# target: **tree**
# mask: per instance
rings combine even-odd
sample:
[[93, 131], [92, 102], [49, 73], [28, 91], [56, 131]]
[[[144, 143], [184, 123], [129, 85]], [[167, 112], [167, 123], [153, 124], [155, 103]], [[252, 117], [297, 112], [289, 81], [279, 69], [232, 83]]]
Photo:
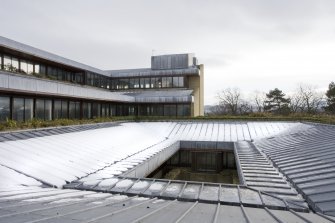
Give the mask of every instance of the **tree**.
[[327, 99], [327, 107], [326, 105], [325, 110], [333, 114], [335, 114], [335, 83], [333, 82], [332, 81], [329, 85], [328, 89], [326, 93]]
[[306, 85], [302, 84], [299, 86], [298, 93], [299, 97], [301, 101], [301, 109], [303, 112], [312, 113], [316, 113], [320, 107], [320, 105], [323, 99], [323, 93], [319, 92], [317, 92], [316, 87], [311, 85]]
[[238, 88], [230, 89], [232, 88], [228, 88], [223, 90], [217, 95], [217, 96], [219, 100], [219, 105], [225, 108], [228, 108], [230, 114], [236, 115], [238, 113], [239, 105], [240, 105], [242, 101], [241, 98], [241, 94], [239, 89]]
[[264, 110], [267, 111], [278, 113], [282, 113], [282, 114], [287, 112], [289, 108], [288, 104], [290, 103], [290, 99], [286, 98], [285, 99], [285, 94], [280, 90], [277, 88], [273, 89], [275, 90], [270, 90], [269, 93], [266, 94], [266, 98]]
[[266, 96], [267, 95], [263, 92], [255, 91], [254, 96], [254, 103], [256, 107], [257, 112], [262, 112], [264, 111]]

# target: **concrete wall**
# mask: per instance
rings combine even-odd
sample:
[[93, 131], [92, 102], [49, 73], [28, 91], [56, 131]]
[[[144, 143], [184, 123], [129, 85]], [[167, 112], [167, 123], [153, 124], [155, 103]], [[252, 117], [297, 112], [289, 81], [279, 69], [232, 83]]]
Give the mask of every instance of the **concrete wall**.
[[56, 96], [70, 97], [77, 98], [97, 100], [113, 101], [117, 101], [134, 102], [135, 98], [130, 96], [124, 95], [121, 93], [115, 92], [111, 92], [108, 90], [104, 90], [91, 87], [78, 85], [74, 84], [51, 80], [45, 79], [37, 78], [33, 76], [16, 74], [3, 71], [0, 71], [0, 92], [12, 92], [37, 95]]
[[193, 90], [194, 101], [192, 106], [191, 111], [192, 116], [203, 116], [204, 114], [204, 65], [199, 65], [200, 73], [200, 75], [198, 76], [188, 76], [188, 87]]

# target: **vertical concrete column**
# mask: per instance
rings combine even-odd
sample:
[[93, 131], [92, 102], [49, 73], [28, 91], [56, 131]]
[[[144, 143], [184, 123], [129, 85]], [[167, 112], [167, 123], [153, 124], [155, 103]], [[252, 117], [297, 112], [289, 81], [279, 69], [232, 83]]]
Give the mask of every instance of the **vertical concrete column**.
[[194, 100], [192, 104], [191, 113], [192, 116], [203, 116], [204, 114], [204, 66], [203, 64], [198, 66], [200, 71], [199, 74], [201, 75], [197, 76], [189, 76], [188, 79], [188, 87], [193, 90], [193, 94]]

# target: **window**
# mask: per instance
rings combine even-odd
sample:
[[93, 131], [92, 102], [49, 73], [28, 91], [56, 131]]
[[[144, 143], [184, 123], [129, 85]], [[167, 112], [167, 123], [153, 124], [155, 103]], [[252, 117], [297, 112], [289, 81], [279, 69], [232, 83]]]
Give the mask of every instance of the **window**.
[[30, 62], [28, 62], [27, 67], [27, 73], [31, 75], [34, 73], [34, 64]]
[[0, 121], [6, 121], [7, 118], [9, 118], [10, 112], [10, 98], [8, 97], [0, 96]]
[[110, 105], [110, 115], [112, 116], [116, 116], [116, 105]]
[[70, 101], [69, 104], [69, 118], [72, 119], [79, 119], [80, 117], [80, 102], [78, 102]]
[[173, 87], [179, 87], [179, 77], [173, 77]]
[[17, 58], [12, 57], [12, 64], [11, 71], [16, 72], [20, 71], [19, 70], [19, 62]]
[[140, 88], [144, 88], [145, 84], [145, 82], [144, 78], [140, 78]]
[[190, 116], [190, 105], [180, 104], [178, 104], [177, 107], [177, 116]]
[[28, 72], [28, 65], [26, 61], [25, 60], [21, 60], [20, 63], [20, 72], [23, 73], [27, 74]]
[[13, 98], [12, 117], [13, 120], [20, 121], [27, 121], [33, 118], [33, 99], [21, 98]]
[[52, 118], [52, 102], [51, 100], [41, 99], [36, 99], [35, 108], [36, 117], [37, 119], [46, 120], [51, 120]]
[[20, 122], [24, 121], [24, 99], [22, 98], [13, 98], [13, 103], [12, 118], [13, 120], [20, 121]]
[[62, 114], [61, 113], [62, 109], [61, 108], [61, 101], [59, 100], [55, 100], [54, 103], [54, 119], [60, 119]]
[[150, 88], [150, 78], [146, 78], [144, 79], [145, 81], [145, 86], [143, 87], [147, 88]]
[[91, 108], [92, 110], [92, 105], [91, 103], [83, 102], [83, 118], [88, 119], [89, 119], [92, 117]]
[[99, 103], [93, 103], [92, 106], [92, 116], [93, 118], [97, 118], [101, 116], [101, 104]]
[[164, 116], [176, 116], [176, 105], [165, 104], [164, 107]]
[[1, 54], [0, 56], [0, 69], [3, 69], [2, 63], [3, 65], [3, 58]]
[[52, 67], [48, 67], [47, 70], [48, 77], [55, 80], [57, 79], [57, 69]]
[[54, 103], [54, 119], [68, 118], [68, 104], [66, 100], [55, 100]]
[[11, 71], [12, 69], [11, 57], [6, 55], [5, 55], [3, 59], [4, 63], [4, 70]]
[[33, 99], [25, 99], [25, 121], [31, 120], [33, 117]]
[[134, 80], [134, 88], [137, 89], [140, 87], [139, 78], [132, 79]]

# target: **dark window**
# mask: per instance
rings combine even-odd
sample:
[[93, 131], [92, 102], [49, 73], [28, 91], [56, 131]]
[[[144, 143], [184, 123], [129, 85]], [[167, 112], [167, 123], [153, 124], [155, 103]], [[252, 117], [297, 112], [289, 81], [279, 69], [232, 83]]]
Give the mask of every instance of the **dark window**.
[[18, 121], [24, 121], [24, 99], [22, 98], [13, 98], [12, 116], [12, 119]]
[[162, 105], [154, 105], [153, 107], [153, 111], [152, 115], [155, 116], [164, 116], [164, 106]]
[[92, 118], [92, 113], [91, 108], [92, 110], [92, 105], [91, 103], [83, 102], [83, 117], [84, 119], [88, 119]]
[[62, 103], [62, 118], [68, 118], [68, 102], [66, 101], [62, 101], [61, 105]]
[[79, 119], [80, 117], [80, 102], [78, 102], [70, 101], [69, 104], [69, 118], [72, 119]]
[[99, 103], [93, 103], [92, 106], [92, 116], [93, 118], [97, 118], [101, 116], [101, 104]]
[[62, 116], [62, 110], [61, 106], [62, 106], [61, 100], [55, 100], [54, 103], [54, 119], [60, 119]]
[[31, 120], [33, 117], [33, 99], [25, 99], [25, 121]]
[[36, 99], [36, 103], [35, 108], [36, 118], [38, 119], [47, 120], [51, 120], [52, 118], [52, 102], [51, 100], [41, 99]]
[[190, 105], [188, 105], [178, 104], [177, 107], [177, 116], [190, 116]]
[[3, 69], [3, 65], [2, 67], [3, 63], [3, 57], [4, 56], [0, 55], [0, 69]]
[[10, 98], [8, 97], [0, 96], [0, 121], [6, 121], [7, 118], [9, 118], [10, 112]]
[[176, 116], [176, 105], [165, 104], [164, 107], [164, 116]]
[[110, 115], [112, 116], [116, 116], [116, 105], [111, 105], [110, 108]]

